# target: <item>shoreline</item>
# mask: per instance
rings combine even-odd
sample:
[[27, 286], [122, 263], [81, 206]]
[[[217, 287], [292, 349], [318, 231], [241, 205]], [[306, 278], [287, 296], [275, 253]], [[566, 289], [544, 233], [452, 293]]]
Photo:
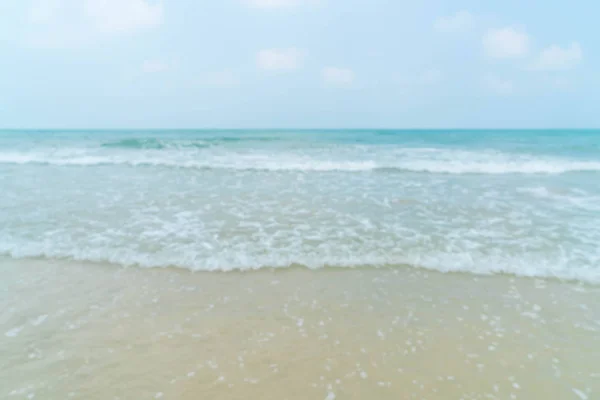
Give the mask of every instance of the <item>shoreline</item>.
[[559, 284], [566, 284], [587, 287], [600, 287], [600, 282], [558, 276], [528, 275], [521, 275], [513, 272], [495, 271], [474, 271], [467, 269], [455, 269], [441, 270], [435, 267], [409, 264], [393, 264], [377, 265], [363, 264], [352, 266], [340, 265], [328, 265], [317, 267], [311, 267], [300, 264], [293, 264], [286, 266], [264, 266], [256, 268], [241, 268], [205, 270], [176, 265], [156, 266], [145, 266], [138, 264], [123, 264], [106, 261], [95, 261], [66, 258], [29, 257], [15, 258], [5, 255], [0, 255], [0, 269], [3, 264], [20, 263], [36, 263], [59, 264], [118, 270], [134, 269], [138, 270], [171, 271], [175, 273], [206, 274], [235, 274], [270, 273], [289, 273], [294, 271], [333, 272], [375, 270], [393, 273], [397, 270], [403, 273], [412, 271], [433, 274], [462, 276], [466, 278], [492, 278], [519, 279], [553, 282]]
[[597, 356], [600, 352], [600, 287], [589, 284], [502, 275], [474, 275], [466, 273], [444, 273], [415, 268], [273, 269], [219, 273], [195, 272], [178, 268], [152, 269], [50, 260], [1, 260], [0, 269], [3, 312], [0, 318], [0, 351], [7, 356], [0, 363], [0, 396], [93, 399], [117, 398], [213, 399], [295, 399], [316, 398], [357, 399], [361, 398], [396, 399], [498, 398], [591, 399], [600, 392]]

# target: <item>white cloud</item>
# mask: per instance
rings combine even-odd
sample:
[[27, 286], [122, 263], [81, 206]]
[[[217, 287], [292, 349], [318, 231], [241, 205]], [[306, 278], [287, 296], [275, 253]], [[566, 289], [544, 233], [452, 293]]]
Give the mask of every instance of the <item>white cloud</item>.
[[452, 15], [439, 17], [434, 24], [434, 29], [440, 32], [456, 32], [463, 31], [469, 28], [472, 24], [474, 18], [472, 14], [467, 11], [463, 10], [459, 11]]
[[483, 43], [485, 53], [492, 58], [515, 58], [524, 56], [529, 52], [530, 40], [529, 36], [524, 32], [512, 27], [507, 27], [499, 29], [491, 29], [484, 35], [482, 43]]
[[440, 82], [443, 78], [443, 74], [440, 70], [436, 69], [428, 69], [419, 74], [416, 79], [417, 83], [425, 85], [432, 85]]
[[564, 90], [568, 90], [573, 88], [573, 84], [570, 80], [566, 79], [563, 77], [558, 77], [549, 81], [550, 85], [556, 89]]
[[555, 45], [550, 46], [543, 50], [532, 65], [530, 69], [539, 70], [565, 70], [573, 68], [582, 62], [583, 58], [583, 52], [579, 42], [572, 42], [569, 47], [565, 48]]
[[514, 84], [511, 80], [502, 79], [495, 76], [489, 75], [484, 80], [484, 84], [487, 89], [499, 95], [508, 95], [513, 94], [515, 89]]
[[395, 78], [395, 82], [405, 86], [417, 85], [422, 86], [431, 86], [440, 83], [443, 79], [444, 75], [442, 71], [436, 68], [429, 68], [415, 74], [409, 75], [399, 76]]
[[306, 57], [306, 52], [302, 50], [294, 48], [290, 48], [286, 49], [266, 49], [259, 51], [256, 58], [257, 66], [262, 69], [274, 71], [277, 70], [293, 70], [299, 68], [303, 63], [303, 62]]
[[355, 74], [352, 70], [344, 68], [332, 67], [325, 67], [322, 71], [322, 76], [324, 81], [329, 84], [337, 86], [348, 86], [352, 84], [355, 78]]
[[95, 41], [105, 36], [133, 33], [156, 27], [163, 22], [163, 7], [161, 1], [141, 0], [35, 0], [29, 10], [29, 24], [27, 28], [25, 38], [28, 44], [36, 47], [63, 48], [82, 46]]
[[240, 80], [238, 76], [231, 71], [227, 70], [206, 74], [200, 79], [199, 84], [202, 86], [216, 87], [227, 88], [232, 87], [239, 86]]
[[290, 8], [303, 5], [310, 4], [315, 4], [320, 0], [243, 0], [247, 5], [254, 8], [267, 9], [271, 9]]
[[273, 8], [288, 7], [297, 5], [300, 2], [297, 0], [246, 0], [246, 2], [249, 6], [259, 8]]
[[161, 24], [163, 20], [163, 7], [161, 2], [151, 3], [146, 0], [85, 0], [85, 13], [92, 21], [99, 31], [107, 33], [121, 33], [137, 31], [157, 26]]
[[31, 23], [37, 24], [41, 24], [49, 22], [54, 19], [56, 15], [60, 10], [63, 5], [63, 0], [36, 0], [32, 5], [29, 11], [29, 19]]
[[143, 72], [148, 73], [157, 73], [166, 71], [171, 68], [171, 65], [163, 61], [157, 60], [147, 60], [142, 64], [142, 68]]

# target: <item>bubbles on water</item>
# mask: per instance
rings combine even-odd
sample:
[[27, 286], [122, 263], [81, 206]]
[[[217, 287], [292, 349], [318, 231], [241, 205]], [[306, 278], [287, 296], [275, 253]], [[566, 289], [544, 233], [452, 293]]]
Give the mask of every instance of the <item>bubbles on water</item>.
[[583, 391], [576, 388], [572, 388], [573, 393], [575, 393], [579, 399], [584, 400], [588, 400], [588, 395]]
[[[534, 175], [600, 169], [596, 161], [550, 155], [449, 147], [433, 143], [419, 147], [393, 143], [386, 146], [323, 142], [315, 143], [299, 142], [292, 146], [278, 135], [279, 140], [199, 142], [203, 146], [191, 146], [191, 138], [115, 138], [99, 142], [82, 142], [72, 148], [49, 151], [37, 144], [26, 150], [0, 150], [0, 168], [18, 163], [17, 173], [37, 172], [47, 184], [40, 185], [24, 178], [3, 182], [4, 195], [0, 200], [0, 254], [16, 257], [49, 257], [147, 267], [178, 267], [204, 271], [222, 271], [303, 266], [310, 268], [412, 265], [447, 272], [502, 273], [600, 282], [600, 223], [594, 211], [600, 196], [588, 180], [575, 173], [566, 180], [554, 175]], [[22, 203], [26, 192], [29, 204]]]
[[18, 336], [22, 330], [23, 330], [24, 326], [17, 326], [19, 327], [15, 327], [5, 332], [5, 336], [10, 338]]

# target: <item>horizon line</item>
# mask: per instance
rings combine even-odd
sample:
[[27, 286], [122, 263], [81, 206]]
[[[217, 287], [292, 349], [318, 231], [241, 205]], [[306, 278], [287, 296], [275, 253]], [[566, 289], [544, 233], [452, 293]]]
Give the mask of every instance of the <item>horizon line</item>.
[[291, 127], [281, 128], [248, 127], [240, 128], [213, 128], [209, 127], [187, 128], [167, 128], [163, 127], [159, 128], [149, 128], [145, 127], [133, 128], [69, 128], [53, 127], [37, 128], [33, 127], [21, 128], [0, 128], [0, 132], [11, 131], [55, 131], [59, 130], [64, 131], [256, 131], [260, 130], [265, 131], [371, 131], [375, 130], [380, 131], [479, 131], [483, 130], [494, 131], [514, 131], [518, 130], [527, 131], [561, 131], [566, 130], [589, 131], [600, 131], [600, 127], [591, 127], [587, 128], [573, 127], [545, 128], [528, 128], [522, 127], [500, 128], [481, 127], [475, 128], [448, 127], [436, 128], [384, 128], [372, 127], [350, 128], [325, 128], [321, 127], [311, 128], [295, 128]]

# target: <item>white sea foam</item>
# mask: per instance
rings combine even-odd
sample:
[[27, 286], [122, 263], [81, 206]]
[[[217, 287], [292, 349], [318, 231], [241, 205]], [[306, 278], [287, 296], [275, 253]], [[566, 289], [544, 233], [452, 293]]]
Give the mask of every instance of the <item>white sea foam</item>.
[[33, 326], [38, 326], [45, 322], [45, 321], [48, 317], [47, 313], [43, 315], [41, 315], [30, 321]]
[[5, 336], [8, 337], [15, 337], [19, 335], [22, 330], [23, 330], [24, 326], [17, 326], [19, 327], [15, 327], [6, 332], [5, 331]]
[[436, 173], [445, 174], [558, 174], [572, 172], [587, 172], [600, 171], [600, 161], [588, 160], [576, 160], [527, 155], [517, 156], [499, 153], [434, 149], [402, 149], [374, 151], [355, 150], [351, 152], [340, 150], [340, 154], [335, 154], [335, 150], [320, 150], [313, 153], [275, 151], [271, 153], [263, 152], [241, 152], [169, 150], [148, 150], [133, 152], [111, 152], [87, 151], [80, 149], [69, 149], [59, 152], [0, 152], [0, 164], [11, 164], [24, 165], [29, 164], [84, 167], [88, 166], [117, 165], [136, 167], [140, 166], [201, 169], [259, 170], [270, 171], [338, 171], [355, 172], [379, 170]]
[[[302, 254], [274, 250], [266, 255], [255, 254], [266, 251], [249, 252], [243, 253], [231, 251], [210, 255], [189, 251], [185, 253], [175, 251], [159, 255], [114, 249], [62, 249], [36, 248], [32, 245], [19, 250], [7, 251], [6, 246], [0, 245], [0, 254], [18, 259], [25, 258], [38, 258], [61, 259], [147, 268], [158, 268], [173, 267], [187, 269], [193, 271], [217, 271], [224, 272], [240, 270], [246, 271], [275, 268], [303, 267], [311, 269], [334, 268], [382, 268], [408, 266], [428, 269], [446, 273], [453, 272], [465, 272], [483, 275], [496, 274], [510, 274], [520, 276], [554, 278], [578, 281], [596, 284], [600, 283], [600, 269], [597, 263], [598, 255], [594, 256], [596, 260], [590, 259], [587, 265], [576, 266], [576, 260], [567, 259], [537, 258], [527, 254], [499, 256], [487, 256], [466, 251], [460, 254], [443, 252], [424, 254], [417, 251], [412, 253], [407, 252], [406, 256], [388, 256], [371, 251], [353, 254], [318, 254], [310, 253]], [[299, 319], [298, 327], [303, 323]]]
[[588, 395], [583, 391], [575, 388], [572, 388], [572, 390], [578, 398], [582, 400], [586, 400], [588, 399]]

